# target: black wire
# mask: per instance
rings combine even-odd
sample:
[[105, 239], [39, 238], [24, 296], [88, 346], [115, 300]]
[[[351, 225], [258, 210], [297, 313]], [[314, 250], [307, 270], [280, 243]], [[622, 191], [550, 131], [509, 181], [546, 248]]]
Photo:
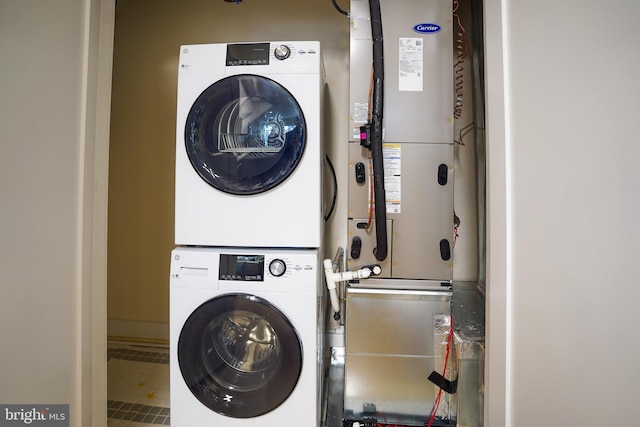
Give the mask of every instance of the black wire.
[[333, 180], [333, 197], [329, 212], [324, 217], [325, 222], [331, 217], [334, 211], [336, 205], [337, 197], [338, 186], [336, 173], [333, 164], [327, 154], [325, 157], [326, 161], [330, 168], [332, 174]]
[[346, 16], [348, 16], [349, 15], [348, 11], [342, 10], [344, 9], [340, 8], [336, 2], [336, 0], [332, 0], [332, 2], [337, 11]]

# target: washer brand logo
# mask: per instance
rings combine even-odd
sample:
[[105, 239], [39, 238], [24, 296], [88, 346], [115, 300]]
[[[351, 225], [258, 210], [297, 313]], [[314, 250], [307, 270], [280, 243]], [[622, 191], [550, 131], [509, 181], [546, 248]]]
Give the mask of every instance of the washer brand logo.
[[415, 32], [423, 34], [428, 33], [436, 33], [438, 32], [442, 29], [439, 25], [431, 23], [422, 23], [414, 26], [413, 29]]
[[69, 427], [69, 405], [0, 405], [0, 427], [22, 425], [52, 426], [65, 427]]

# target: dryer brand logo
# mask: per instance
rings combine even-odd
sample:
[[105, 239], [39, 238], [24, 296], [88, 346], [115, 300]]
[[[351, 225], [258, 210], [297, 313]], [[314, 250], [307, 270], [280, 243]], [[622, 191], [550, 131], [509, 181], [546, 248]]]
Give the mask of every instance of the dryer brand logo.
[[414, 26], [413, 29], [415, 32], [423, 34], [433, 33], [437, 33], [442, 29], [439, 25], [431, 23], [422, 23]]
[[8, 426], [27, 425], [35, 425], [41, 427], [48, 426], [69, 427], [69, 405], [0, 405], [0, 427]]

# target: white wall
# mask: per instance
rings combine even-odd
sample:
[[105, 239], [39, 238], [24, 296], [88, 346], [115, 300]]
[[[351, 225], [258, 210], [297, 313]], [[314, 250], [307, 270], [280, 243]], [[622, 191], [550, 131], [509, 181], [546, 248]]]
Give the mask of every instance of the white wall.
[[104, 424], [106, 409], [93, 411], [94, 405], [105, 406], [105, 394], [100, 388], [106, 384], [103, 360], [106, 334], [95, 333], [106, 314], [104, 293], [106, 248], [106, 147], [105, 118], [108, 124], [109, 67], [104, 65], [111, 57], [109, 35], [113, 24], [100, 26], [113, 16], [109, 1], [91, 0], [62, 0], [54, 2], [38, 2], [19, 0], [1, 0], [0, 5], [0, 186], [1, 207], [0, 222], [0, 403], [70, 404], [71, 426]]
[[[640, 349], [636, 342], [637, 326], [640, 322], [637, 249], [640, 233], [634, 219], [640, 217], [639, 172], [640, 146], [634, 127], [640, 112], [638, 100], [640, 63], [636, 41], [640, 40], [640, 3], [622, 0], [608, 2], [487, 0], [487, 49], [490, 227], [488, 287], [489, 349], [490, 353], [487, 425], [527, 427], [542, 424], [560, 426], [637, 425], [640, 418], [638, 395]], [[499, 401], [503, 391], [507, 404]]]

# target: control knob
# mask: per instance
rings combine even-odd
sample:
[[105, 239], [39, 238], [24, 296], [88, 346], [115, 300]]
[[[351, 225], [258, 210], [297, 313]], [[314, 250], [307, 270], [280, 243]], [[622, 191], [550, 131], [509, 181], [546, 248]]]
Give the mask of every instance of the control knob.
[[274, 51], [274, 54], [277, 60], [284, 60], [288, 58], [290, 56], [291, 52], [289, 47], [285, 45], [281, 45], [277, 47], [276, 47]]
[[286, 270], [286, 265], [284, 261], [280, 259], [275, 259], [270, 262], [269, 267], [269, 271], [273, 276], [278, 277], [283, 276]]

